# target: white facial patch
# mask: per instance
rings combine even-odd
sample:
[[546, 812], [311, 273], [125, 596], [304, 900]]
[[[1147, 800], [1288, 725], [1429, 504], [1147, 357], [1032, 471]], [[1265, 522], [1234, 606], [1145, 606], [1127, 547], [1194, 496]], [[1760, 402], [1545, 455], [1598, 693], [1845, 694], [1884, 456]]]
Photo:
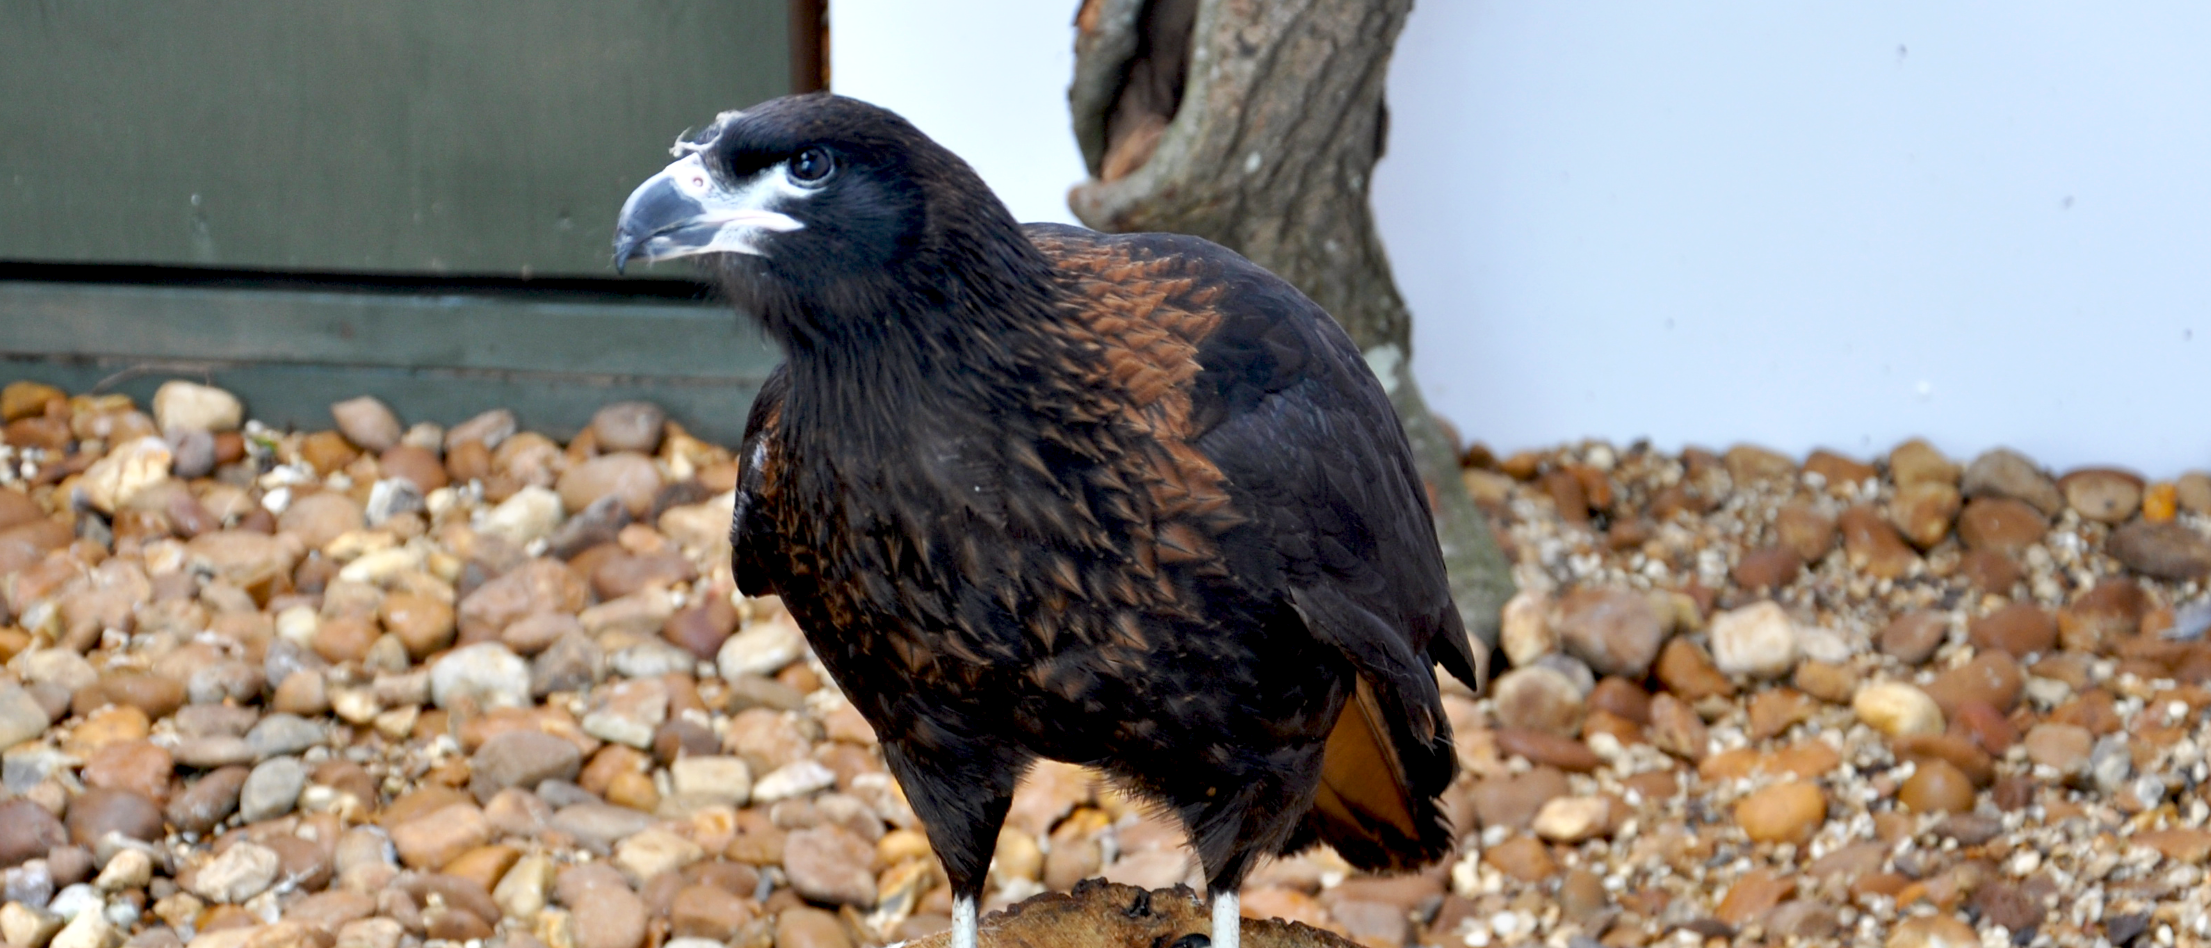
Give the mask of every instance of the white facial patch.
[[724, 187], [708, 170], [699, 154], [691, 153], [668, 166], [658, 175], [704, 210], [684, 227], [688, 232], [714, 226], [713, 235], [703, 243], [693, 239], [678, 241], [656, 236], [646, 242], [645, 249], [655, 260], [721, 252], [763, 255], [762, 239], [766, 234], [794, 232], [804, 228], [803, 222], [772, 208], [806, 198], [808, 190], [790, 183], [783, 163], [758, 172], [735, 188]]

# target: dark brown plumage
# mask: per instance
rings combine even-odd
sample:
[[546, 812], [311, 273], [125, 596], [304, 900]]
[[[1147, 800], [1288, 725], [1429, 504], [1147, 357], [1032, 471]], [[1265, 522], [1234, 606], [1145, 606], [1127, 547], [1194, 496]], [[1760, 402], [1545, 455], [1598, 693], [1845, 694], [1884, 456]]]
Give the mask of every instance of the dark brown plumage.
[[619, 256], [700, 256], [738, 307], [756, 316], [789, 354], [751, 408], [733, 531], [735, 577], [747, 594], [780, 594], [829, 670], [870, 722], [959, 894], [978, 895], [1014, 783], [1036, 756], [1097, 766], [1173, 810], [1190, 830], [1212, 892], [1233, 892], [1256, 858], [1326, 842], [1364, 869], [1405, 870], [1445, 856], [1453, 837], [1434, 801], [1455, 771], [1433, 664], [1474, 685], [1476, 664], [1447, 591], [1426, 497], [1387, 397], [1339, 326], [1291, 286], [1217, 244], [1168, 234], [1110, 236], [1058, 225], [1019, 226], [967, 166], [891, 113], [852, 100], [814, 94], [725, 115], [625, 208]]

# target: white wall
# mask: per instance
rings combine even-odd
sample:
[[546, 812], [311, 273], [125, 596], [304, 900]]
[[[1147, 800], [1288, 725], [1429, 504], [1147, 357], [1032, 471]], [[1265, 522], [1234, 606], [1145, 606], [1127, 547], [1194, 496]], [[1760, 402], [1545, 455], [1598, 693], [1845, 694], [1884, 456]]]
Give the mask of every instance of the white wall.
[[[1416, 6], [1391, 73], [1392, 151], [1376, 174], [1376, 211], [1417, 323], [1416, 363], [1437, 410], [1501, 451], [1590, 437], [1718, 446], [1745, 439], [1796, 452], [1823, 445], [1865, 456], [1918, 434], [1960, 457], [2005, 442], [2056, 468], [2118, 462], [2158, 476], [2211, 465], [2211, 357], [2211, 215], [2211, 6], [2173, 2], [2124, 5], [1702, 2], [1545, 4], [1428, 0]], [[1082, 173], [1064, 113], [1073, 2], [832, 0], [833, 85], [897, 108], [973, 162], [1024, 219], [1067, 219], [1061, 195]]]
[[1078, 223], [1065, 203], [1067, 190], [1087, 175], [1069, 123], [1066, 91], [1073, 72], [1072, 25], [1076, 3], [1053, 0], [829, 0], [831, 90], [893, 109], [971, 164], [1020, 220]]

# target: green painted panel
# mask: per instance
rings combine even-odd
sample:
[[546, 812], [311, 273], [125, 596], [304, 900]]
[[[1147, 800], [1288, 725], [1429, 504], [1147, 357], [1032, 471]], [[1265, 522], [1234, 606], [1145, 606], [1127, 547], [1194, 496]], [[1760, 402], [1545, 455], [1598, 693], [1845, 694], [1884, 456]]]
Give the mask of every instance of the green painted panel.
[[790, 84], [789, 0], [347, 0], [337, 3], [274, 3], [237, 0], [0, 0], [0, 201], [0, 260], [90, 262], [401, 273], [608, 276], [612, 222], [629, 187], [665, 164], [673, 136], [719, 112], [784, 93]]
[[0, 282], [0, 384], [24, 378], [49, 382], [72, 392], [122, 391], [146, 404], [162, 380], [184, 378], [223, 386], [246, 400], [251, 416], [276, 426], [327, 428], [329, 403], [363, 394], [377, 395], [408, 420], [450, 424], [494, 407], [510, 407], [533, 429], [566, 438], [608, 401], [654, 400], [697, 436], [732, 445], [740, 437], [750, 399], [781, 357], [752, 324], [724, 306], [534, 294], [426, 295]]
[[0, 354], [127, 359], [243, 361], [529, 371], [695, 378], [763, 377], [779, 359], [753, 325], [723, 305], [617, 301], [579, 302], [563, 297], [212, 289], [0, 281]]

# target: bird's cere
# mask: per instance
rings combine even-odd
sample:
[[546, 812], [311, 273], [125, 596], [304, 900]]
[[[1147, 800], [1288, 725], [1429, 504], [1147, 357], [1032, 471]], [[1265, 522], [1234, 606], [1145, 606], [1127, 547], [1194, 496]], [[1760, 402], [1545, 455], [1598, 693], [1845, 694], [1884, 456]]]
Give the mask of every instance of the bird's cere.
[[723, 129], [744, 116], [743, 110], [728, 110], [718, 114], [715, 120], [695, 138], [686, 136], [679, 137], [670, 149], [670, 156], [679, 158], [702, 152], [712, 147], [719, 138]]
[[697, 152], [684, 156], [638, 186], [624, 203], [615, 238], [616, 268], [621, 269], [632, 258], [650, 262], [714, 253], [764, 255], [764, 236], [801, 230], [804, 224], [778, 209], [805, 197], [807, 190], [790, 182], [783, 163], [762, 170], [735, 187], [724, 186], [706, 165]]

